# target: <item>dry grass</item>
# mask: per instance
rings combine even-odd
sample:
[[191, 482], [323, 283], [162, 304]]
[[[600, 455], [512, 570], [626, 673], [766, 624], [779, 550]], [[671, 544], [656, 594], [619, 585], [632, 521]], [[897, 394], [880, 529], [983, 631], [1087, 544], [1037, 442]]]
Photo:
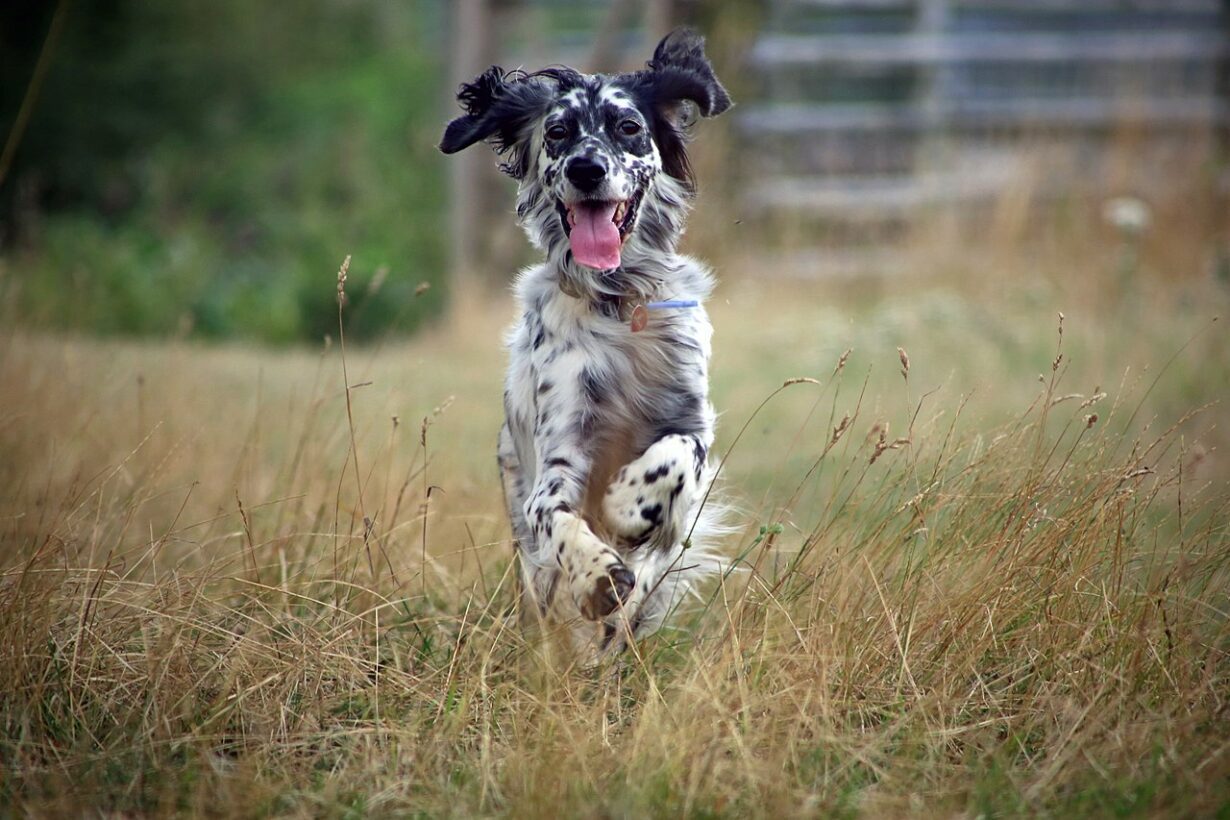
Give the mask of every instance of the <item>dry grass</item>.
[[[0, 693], [0, 802], [18, 814], [191, 813], [226, 815], [748, 815], [1211, 814], [1229, 807], [1230, 514], [1215, 406], [1184, 417], [1225, 393], [1230, 366], [1211, 291], [1188, 301], [1074, 308], [1044, 279], [995, 301], [942, 290], [896, 294], [869, 306], [817, 306], [815, 293], [778, 294], [732, 284], [716, 302], [715, 401], [725, 411], [720, 451], [726, 450], [757, 405], [787, 379], [801, 376], [755, 414], [724, 468], [746, 528], [731, 544], [749, 571], [717, 590], [691, 630], [656, 635], [611, 669], [572, 669], [508, 625], [514, 585], [491, 454], [500, 400], [498, 336], [508, 305], [472, 305], [453, 323], [409, 344], [347, 351], [348, 391], [336, 344], [316, 354], [7, 335], [0, 358]], [[1061, 338], [1055, 310], [1071, 307]]]

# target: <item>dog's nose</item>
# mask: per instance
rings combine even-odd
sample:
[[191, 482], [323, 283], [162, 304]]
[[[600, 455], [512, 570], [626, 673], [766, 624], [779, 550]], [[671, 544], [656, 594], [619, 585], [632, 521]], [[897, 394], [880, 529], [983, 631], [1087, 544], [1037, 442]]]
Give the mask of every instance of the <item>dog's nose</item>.
[[606, 176], [606, 168], [599, 162], [587, 157], [577, 157], [569, 162], [566, 169], [566, 175], [569, 181], [580, 191], [588, 193], [594, 191]]

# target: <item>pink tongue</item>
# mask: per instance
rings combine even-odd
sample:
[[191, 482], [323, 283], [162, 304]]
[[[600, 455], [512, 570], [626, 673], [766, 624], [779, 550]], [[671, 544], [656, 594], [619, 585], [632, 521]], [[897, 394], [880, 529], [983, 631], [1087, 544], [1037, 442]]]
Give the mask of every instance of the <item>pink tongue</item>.
[[618, 229], [612, 220], [617, 202], [603, 203], [578, 203], [573, 210], [573, 222], [569, 237], [571, 247], [575, 260], [582, 265], [599, 270], [610, 270], [620, 267], [620, 238]]

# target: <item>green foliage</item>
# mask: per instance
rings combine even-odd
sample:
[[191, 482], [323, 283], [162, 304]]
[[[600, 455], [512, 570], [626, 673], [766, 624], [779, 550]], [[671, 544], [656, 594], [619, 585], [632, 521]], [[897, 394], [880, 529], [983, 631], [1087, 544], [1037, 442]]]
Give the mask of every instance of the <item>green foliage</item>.
[[[358, 339], [387, 330], [410, 331], [440, 307], [444, 261], [442, 163], [436, 156], [439, 68], [423, 47], [430, 32], [418, 4], [378, 6], [315, 2], [290, 6], [180, 0], [166, 3], [82, 3], [73, 6], [5, 195], [8, 281], [28, 322], [104, 333], [179, 334], [285, 342], [336, 333], [337, 311], [332, 281], [341, 258], [352, 253], [347, 330]], [[14, 203], [13, 192], [34, 187], [34, 202]], [[5, 112], [11, 114], [15, 80], [5, 81]], [[419, 299], [413, 293], [423, 281], [437, 285]]]

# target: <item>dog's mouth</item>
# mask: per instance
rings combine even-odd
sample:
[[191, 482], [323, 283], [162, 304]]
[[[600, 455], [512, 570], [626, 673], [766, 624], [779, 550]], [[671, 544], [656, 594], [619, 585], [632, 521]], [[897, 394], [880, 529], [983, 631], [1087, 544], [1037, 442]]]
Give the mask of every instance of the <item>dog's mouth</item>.
[[613, 270], [621, 265], [621, 248], [633, 228], [642, 194], [638, 192], [628, 199], [611, 201], [595, 200], [582, 200], [571, 203], [557, 202], [557, 208], [575, 260], [580, 264], [598, 270]]

